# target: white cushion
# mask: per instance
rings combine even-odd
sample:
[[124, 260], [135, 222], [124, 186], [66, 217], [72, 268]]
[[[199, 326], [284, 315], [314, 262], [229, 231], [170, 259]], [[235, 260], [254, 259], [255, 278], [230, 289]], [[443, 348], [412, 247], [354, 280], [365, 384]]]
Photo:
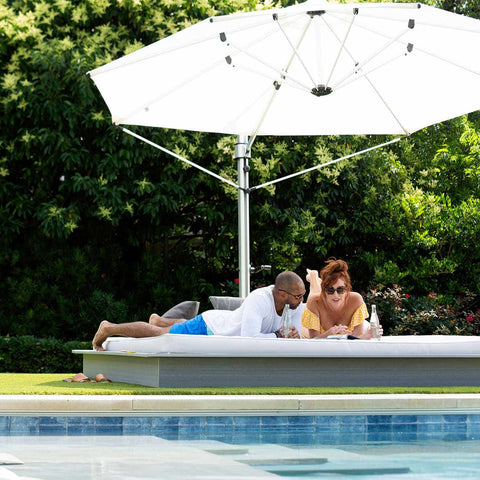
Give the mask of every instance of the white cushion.
[[470, 336], [386, 336], [379, 340], [315, 339], [297, 339], [230, 337], [212, 335], [204, 336], [173, 334], [168, 334], [157, 337], [138, 338], [120, 337], [109, 337], [104, 344], [107, 351], [118, 352], [123, 351], [171, 356], [244, 356], [263, 357], [280, 356], [309, 357], [469, 357], [480, 357], [480, 337]]

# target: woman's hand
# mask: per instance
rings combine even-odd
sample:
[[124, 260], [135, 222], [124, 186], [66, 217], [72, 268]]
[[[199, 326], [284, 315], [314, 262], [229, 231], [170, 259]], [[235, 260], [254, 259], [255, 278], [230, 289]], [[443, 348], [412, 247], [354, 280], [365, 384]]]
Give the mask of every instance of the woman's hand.
[[329, 335], [342, 335], [351, 334], [352, 332], [348, 330], [348, 327], [344, 325], [335, 325], [325, 332]]
[[[372, 339], [376, 337], [373, 336], [373, 332], [372, 328], [369, 328], [364, 338], [368, 339]], [[379, 339], [382, 335], [383, 337], [383, 328], [380, 323], [378, 326], [378, 331]]]

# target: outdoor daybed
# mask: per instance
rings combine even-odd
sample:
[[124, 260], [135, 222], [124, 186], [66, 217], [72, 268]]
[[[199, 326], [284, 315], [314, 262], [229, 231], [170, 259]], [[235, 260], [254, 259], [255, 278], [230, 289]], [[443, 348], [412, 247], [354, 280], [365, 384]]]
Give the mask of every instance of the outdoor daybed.
[[249, 386], [480, 386], [480, 337], [466, 336], [406, 336], [384, 337], [380, 340], [320, 339], [288, 339], [182, 335], [168, 334], [160, 337], [139, 338], [111, 337], [104, 342], [107, 351], [74, 350], [74, 354], [83, 354], [83, 372], [90, 378], [101, 372], [114, 381], [160, 387]]

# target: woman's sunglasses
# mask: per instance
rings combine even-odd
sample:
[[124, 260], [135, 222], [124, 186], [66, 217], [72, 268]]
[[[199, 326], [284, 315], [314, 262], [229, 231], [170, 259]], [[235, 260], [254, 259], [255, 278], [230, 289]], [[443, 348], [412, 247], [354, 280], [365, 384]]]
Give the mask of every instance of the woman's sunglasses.
[[332, 295], [336, 292], [340, 295], [344, 294], [347, 290], [347, 287], [343, 286], [342, 286], [335, 289], [334, 287], [329, 287], [325, 289], [325, 290], [328, 295]]

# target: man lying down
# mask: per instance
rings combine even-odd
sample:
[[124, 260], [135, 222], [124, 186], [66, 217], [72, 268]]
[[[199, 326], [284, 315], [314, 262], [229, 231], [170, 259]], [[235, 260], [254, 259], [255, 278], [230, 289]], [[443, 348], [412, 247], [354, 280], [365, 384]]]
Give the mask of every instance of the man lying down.
[[[290, 271], [284, 271], [277, 276], [273, 285], [256, 289], [247, 296], [240, 307], [234, 311], [224, 310], [209, 310], [189, 320], [165, 318], [154, 313], [150, 316], [149, 323], [141, 321], [117, 324], [105, 320], [101, 322], [92, 342], [94, 349], [98, 351], [104, 350], [102, 344], [109, 337], [115, 335], [138, 338], [159, 336], [169, 333], [176, 334], [209, 335], [285, 338], [300, 338], [301, 320], [304, 308], [299, 308], [306, 293], [304, 281], [295, 273]], [[292, 327], [284, 336], [282, 315], [286, 305], [289, 305], [291, 311]]]

